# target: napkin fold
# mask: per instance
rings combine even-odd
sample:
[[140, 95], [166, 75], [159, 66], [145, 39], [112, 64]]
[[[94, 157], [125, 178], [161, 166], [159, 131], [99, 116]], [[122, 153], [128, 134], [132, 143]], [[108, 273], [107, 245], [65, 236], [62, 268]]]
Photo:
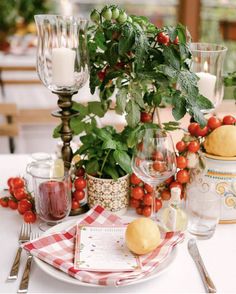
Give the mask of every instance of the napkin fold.
[[[130, 272], [95, 272], [75, 269], [73, 265], [74, 261], [74, 253], [76, 230], [76, 224], [63, 231], [44, 236], [32, 241], [25, 243], [22, 247], [33, 255], [56, 268], [85, 283], [107, 286], [112, 286], [127, 285], [132, 282], [143, 278], [147, 276], [166, 260], [169, 256], [175, 245], [184, 239], [184, 234], [180, 232], [173, 232], [162, 235], [162, 242], [155, 250], [148, 254], [140, 257], [142, 265], [142, 270]], [[119, 217], [107, 211], [102, 207], [98, 205], [86, 213], [84, 218], [80, 221], [78, 223], [82, 225], [107, 225], [105, 226], [114, 225], [122, 225], [122, 219]]]

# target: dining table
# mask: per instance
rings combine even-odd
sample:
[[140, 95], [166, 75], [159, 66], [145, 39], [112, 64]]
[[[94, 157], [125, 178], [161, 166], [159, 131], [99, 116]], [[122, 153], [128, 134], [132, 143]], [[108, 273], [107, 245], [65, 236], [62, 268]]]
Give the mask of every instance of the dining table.
[[[59, 278], [59, 272], [51, 275], [35, 262], [32, 265], [29, 284], [28, 293], [155, 293], [203, 293], [205, 290], [199, 273], [196, 266], [187, 249], [187, 242], [192, 236], [186, 231], [184, 241], [177, 245], [176, 252], [167, 266], [157, 275], [130, 285], [115, 287], [91, 287], [91, 285], [77, 285], [69, 281], [65, 281]], [[236, 224], [219, 224], [216, 228], [215, 234], [209, 239], [197, 239], [198, 247], [205, 265], [216, 287], [218, 293], [236, 293], [236, 287], [235, 278], [236, 272], [235, 268], [236, 264]], [[18, 246], [18, 236], [23, 221], [22, 217], [19, 213], [8, 208], [0, 207], [0, 249], [1, 255], [0, 262], [1, 266], [0, 275], [0, 293], [16, 293], [18, 288], [27, 257], [27, 253], [23, 251], [20, 266], [19, 276], [16, 281], [7, 282], [7, 278]], [[0, 180], [1, 198], [6, 192], [8, 177], [26, 176], [26, 166], [32, 159], [30, 154], [0, 154]], [[127, 209], [126, 216], [138, 217], [131, 209]], [[68, 220], [76, 220], [84, 216], [69, 216]], [[33, 230], [38, 230], [38, 221], [32, 225]]]

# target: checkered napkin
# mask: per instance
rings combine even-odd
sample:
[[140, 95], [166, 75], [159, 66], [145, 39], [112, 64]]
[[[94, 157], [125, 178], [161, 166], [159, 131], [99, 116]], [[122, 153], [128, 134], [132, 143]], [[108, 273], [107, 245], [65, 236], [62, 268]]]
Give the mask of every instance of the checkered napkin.
[[[110, 286], [127, 285], [132, 282], [145, 277], [158, 267], [162, 263], [167, 259], [175, 245], [184, 239], [184, 233], [167, 233], [162, 236], [163, 241], [154, 251], [147, 255], [141, 256], [142, 270], [139, 270], [131, 272], [95, 272], [75, 269], [73, 265], [74, 261], [74, 252], [76, 229], [76, 225], [73, 226], [63, 231], [46, 236], [41, 237], [32, 242], [24, 243], [23, 248], [30, 252], [35, 256], [56, 268], [83, 282], [99, 285]], [[115, 215], [107, 211], [102, 206], [96, 206], [87, 213], [80, 223], [82, 225], [102, 225], [106, 226], [113, 225], [122, 225], [122, 219]]]

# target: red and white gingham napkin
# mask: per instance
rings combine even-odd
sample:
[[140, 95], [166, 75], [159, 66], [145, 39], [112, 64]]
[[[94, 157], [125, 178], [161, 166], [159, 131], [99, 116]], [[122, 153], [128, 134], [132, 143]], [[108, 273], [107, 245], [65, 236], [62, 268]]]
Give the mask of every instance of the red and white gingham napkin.
[[[22, 246], [33, 255], [58, 269], [83, 282], [88, 283], [106, 286], [112, 286], [125, 285], [142, 278], [148, 275], [167, 259], [172, 250], [175, 245], [184, 239], [184, 234], [179, 232], [175, 233], [167, 233], [162, 236], [163, 241], [154, 251], [149, 254], [140, 257], [142, 264], [142, 271], [124, 272], [95, 272], [82, 270], [78, 270], [73, 267], [74, 257], [74, 245], [76, 230], [76, 225], [73, 226], [63, 231], [46, 236], [41, 237], [31, 242], [26, 243]], [[96, 206], [87, 213], [80, 223], [82, 225], [121, 225], [123, 221], [119, 217], [107, 211], [102, 206]]]

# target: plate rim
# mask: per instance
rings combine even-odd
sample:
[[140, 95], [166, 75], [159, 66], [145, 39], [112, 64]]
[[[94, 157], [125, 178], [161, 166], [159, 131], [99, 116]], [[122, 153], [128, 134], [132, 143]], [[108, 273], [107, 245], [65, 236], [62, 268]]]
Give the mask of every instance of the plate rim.
[[[148, 274], [148, 275], [136, 280], [134, 280], [126, 284], [117, 285], [111, 286], [113, 285], [102, 285], [87, 283], [81, 281], [52, 266], [44, 261], [34, 256], [34, 260], [37, 265], [43, 272], [60, 281], [79, 286], [90, 287], [108, 288], [111, 287], [123, 287], [141, 283], [153, 279], [166, 271], [175, 259], [177, 254], [177, 246], [174, 246], [169, 256], [157, 269]], [[60, 231], [60, 230], [68, 228], [77, 222], [82, 216], [75, 219], [70, 219], [56, 225], [44, 232], [41, 236], [45, 236], [54, 232]], [[128, 216], [121, 217], [126, 220], [130, 219], [134, 219], [134, 217]], [[54, 273], [60, 273], [59, 276]]]

